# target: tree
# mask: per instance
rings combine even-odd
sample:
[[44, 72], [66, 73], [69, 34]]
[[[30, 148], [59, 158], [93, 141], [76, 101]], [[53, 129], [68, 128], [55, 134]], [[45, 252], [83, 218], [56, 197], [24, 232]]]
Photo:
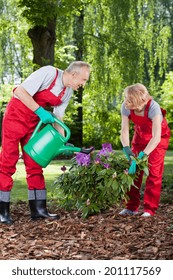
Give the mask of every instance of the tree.
[[42, 66], [50, 64], [53, 65], [54, 63], [54, 51], [56, 40], [56, 27], [57, 17], [62, 16], [62, 15], [67, 16], [71, 12], [77, 7], [79, 6], [81, 1], [75, 0], [72, 3], [70, 0], [66, 1], [64, 0], [60, 1], [54, 0], [19, 0], [19, 5], [23, 10], [23, 16], [27, 19], [31, 26], [28, 32], [28, 36], [29, 36], [33, 45], [33, 52], [34, 56], [33, 59], [33, 63]]
[[[74, 21], [74, 29], [73, 27], [74, 33], [73, 32], [74, 39], [74, 44], [76, 47], [75, 53], [75, 57], [77, 61], [81, 61], [84, 60], [84, 14], [84, 9], [83, 9], [81, 10], [80, 10], [78, 15], [75, 16]], [[76, 99], [79, 105], [77, 109], [78, 111], [75, 121], [75, 126], [73, 131], [72, 136], [74, 140], [76, 145], [81, 146], [83, 145], [83, 109], [82, 104], [83, 92], [83, 88], [80, 88], [78, 91]]]
[[[13, 76], [18, 69], [14, 70], [14, 66], [21, 65], [19, 74], [23, 79], [31, 69], [32, 50], [30, 40], [25, 40], [27, 33], [37, 36], [32, 40], [34, 56], [34, 60], [38, 67], [50, 63], [54, 64], [61, 69], [65, 69], [68, 63], [76, 59], [83, 59], [91, 64], [91, 75], [90, 80], [82, 93], [76, 96], [68, 108], [65, 120], [73, 130], [75, 139], [82, 139], [85, 145], [94, 143], [99, 148], [103, 141], [111, 141], [116, 147], [120, 146], [119, 136], [120, 124], [120, 108], [123, 98], [123, 90], [127, 85], [138, 82], [145, 83], [152, 95], [159, 99], [161, 93], [160, 89], [167, 72], [172, 66], [171, 56], [172, 52], [173, 29], [171, 20], [173, 16], [172, 9], [173, 1], [159, 0], [92, 0], [63, 0], [59, 1], [51, 0], [18, 0], [21, 9], [16, 8], [14, 0], [7, 0], [8, 12], [7, 16], [5, 7], [1, 18], [0, 33], [1, 46], [0, 53], [3, 65], [0, 69], [2, 75]], [[6, 1], [0, 0], [0, 8], [2, 3], [6, 8]], [[14, 28], [9, 18], [15, 19]], [[80, 133], [76, 134], [74, 127], [78, 128]], [[20, 21], [15, 17], [15, 13], [20, 17]], [[21, 22], [21, 14], [25, 16]], [[27, 26], [25, 20], [27, 18]]]

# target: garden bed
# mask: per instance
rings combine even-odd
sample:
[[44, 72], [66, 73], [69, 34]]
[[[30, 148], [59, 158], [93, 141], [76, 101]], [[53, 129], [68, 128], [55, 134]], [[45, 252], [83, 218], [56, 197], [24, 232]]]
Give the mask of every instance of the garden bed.
[[117, 214], [121, 208], [113, 208], [100, 214], [91, 216], [86, 219], [81, 218], [78, 212], [67, 212], [63, 210], [56, 209], [53, 205], [51, 211], [54, 207], [54, 212], [59, 212], [61, 215], [61, 219], [57, 221], [43, 220], [35, 221], [31, 221], [28, 204], [24, 202], [20, 202], [16, 204], [12, 204], [12, 208], [11, 212], [15, 223], [11, 226], [2, 224], [0, 226], [0, 260], [27, 260], [31, 259], [42, 260], [113, 260], [131, 260], [135, 259], [142, 260], [173, 260], [173, 228], [171, 231], [170, 227], [173, 223], [173, 205], [167, 204], [161, 204], [159, 208], [156, 216], [146, 218], [138, 216], [133, 216], [123, 217]]

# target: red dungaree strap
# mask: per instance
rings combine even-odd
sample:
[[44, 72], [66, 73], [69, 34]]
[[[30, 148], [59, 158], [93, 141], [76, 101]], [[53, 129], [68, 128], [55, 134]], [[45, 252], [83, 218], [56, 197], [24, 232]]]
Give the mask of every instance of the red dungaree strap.
[[56, 75], [53, 81], [48, 88], [50, 90], [54, 87], [56, 80], [58, 76], [58, 70], [56, 68]]
[[148, 117], [149, 108], [151, 103], [152, 99], [150, 99], [147, 104], [144, 112], [144, 116], [147, 117]]
[[[51, 84], [48, 89], [49, 89], [49, 91], [54, 87], [56, 80], [58, 76], [58, 70], [56, 70], [56, 74], [55, 78]], [[61, 92], [58, 97], [59, 97], [60, 101], [65, 93], [66, 88], [65, 86]]]

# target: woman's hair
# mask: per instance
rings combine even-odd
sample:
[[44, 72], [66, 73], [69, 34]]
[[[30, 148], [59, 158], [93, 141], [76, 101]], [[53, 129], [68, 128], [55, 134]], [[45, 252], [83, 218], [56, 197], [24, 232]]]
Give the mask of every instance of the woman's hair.
[[128, 109], [140, 109], [152, 98], [149, 93], [145, 86], [143, 84], [137, 83], [138, 84], [131, 85], [126, 87], [124, 91], [125, 97], [125, 107]]
[[81, 68], [85, 67], [88, 68], [89, 72], [90, 70], [90, 65], [87, 63], [83, 61], [75, 61], [71, 63], [66, 69], [67, 72], [70, 72], [75, 71], [79, 73], [81, 70]]

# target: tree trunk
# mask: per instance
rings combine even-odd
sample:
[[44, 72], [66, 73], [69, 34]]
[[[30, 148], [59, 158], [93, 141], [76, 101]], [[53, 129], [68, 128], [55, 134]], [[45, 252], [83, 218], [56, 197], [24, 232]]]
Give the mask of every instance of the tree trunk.
[[[84, 46], [83, 32], [84, 24], [84, 12], [82, 9], [79, 16], [76, 16], [74, 23], [74, 38], [75, 44], [77, 47], [77, 49], [75, 53], [76, 60], [83, 60]], [[78, 112], [77, 117], [75, 121], [75, 128], [73, 132], [72, 133], [72, 137], [75, 141], [75, 145], [82, 146], [83, 142], [83, 113], [82, 102], [83, 88], [80, 88], [77, 93], [77, 102], [78, 102], [82, 105], [78, 108]]]
[[54, 48], [56, 40], [56, 35], [55, 31], [56, 27], [56, 19], [55, 19], [48, 23], [47, 27], [41, 26], [36, 26], [31, 29], [28, 31], [28, 35], [31, 40], [33, 47], [33, 63], [38, 65], [40, 66], [49, 65], [53, 65], [54, 63]]

